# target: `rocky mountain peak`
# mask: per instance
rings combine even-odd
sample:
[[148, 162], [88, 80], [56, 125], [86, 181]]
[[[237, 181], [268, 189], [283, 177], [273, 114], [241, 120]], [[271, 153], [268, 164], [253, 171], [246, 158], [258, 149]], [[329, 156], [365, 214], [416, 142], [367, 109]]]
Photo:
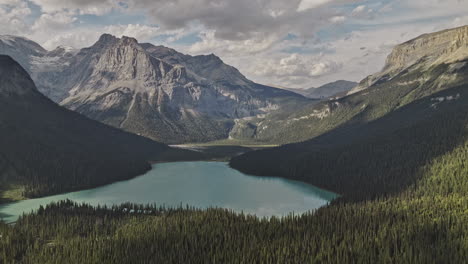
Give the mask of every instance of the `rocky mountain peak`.
[[118, 39], [118, 38], [110, 34], [109, 34], [106, 33], [101, 35], [97, 42], [100, 43], [104, 43], [113, 42]]
[[157, 46], [150, 43], [141, 43], [140, 45], [146, 50], [151, 53], [158, 54], [163, 55], [161, 56], [168, 55], [173, 55], [178, 53], [180, 53], [175, 50], [171, 48], [161, 45], [157, 45]]
[[120, 42], [125, 45], [133, 45], [138, 44], [138, 42], [135, 38], [124, 36], [120, 39]]
[[89, 48], [97, 48], [106, 47], [111, 45], [115, 43], [120, 40], [118, 38], [110, 34], [105, 34], [101, 35], [97, 42], [91, 47]]
[[[228, 137], [229, 131], [234, 124], [234, 119], [252, 117], [276, 110], [292, 101], [300, 101], [306, 99], [293, 93], [257, 84], [247, 79], [235, 68], [226, 64], [214, 54], [197, 56], [190, 56], [169, 48], [145, 43], [141, 44], [134, 38], [124, 36], [120, 38], [104, 33], [95, 44], [69, 56], [65, 54], [66, 49], [59, 48], [51, 53], [37, 57], [21, 50], [9, 49], [15, 58], [23, 59], [25, 65], [30, 65], [31, 76], [38, 85], [39, 91], [63, 106], [109, 125], [148, 137], [170, 143], [209, 141]], [[0, 55], [2, 46], [0, 42]]]
[[116, 44], [125, 46], [138, 45], [138, 41], [134, 38], [125, 36], [123, 36], [119, 38], [113, 35], [107, 33], [102, 35], [94, 45], [95, 46], [103, 47], [107, 47]]
[[[171, 71], [173, 66], [149, 55], [145, 51], [138, 43], [136, 39], [127, 37], [118, 38], [106, 36], [100, 38], [108, 41], [99, 43], [101, 49], [97, 49], [95, 54], [90, 61], [86, 63], [87, 67], [83, 72], [86, 74], [81, 74], [76, 78], [80, 80], [80, 84], [71, 89], [70, 95], [74, 96], [79, 94], [84, 91], [93, 92], [101, 92], [110, 91], [122, 86], [133, 92], [147, 90], [148, 87], [152, 87], [162, 82], [167, 73]], [[82, 63], [78, 63], [75, 67], [79, 68]]]

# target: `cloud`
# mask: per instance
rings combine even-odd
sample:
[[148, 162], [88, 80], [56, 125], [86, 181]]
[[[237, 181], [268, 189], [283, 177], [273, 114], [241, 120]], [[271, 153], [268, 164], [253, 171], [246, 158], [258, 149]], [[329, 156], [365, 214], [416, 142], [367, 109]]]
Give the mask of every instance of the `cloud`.
[[338, 79], [346, 79], [358, 81], [367, 75], [378, 71], [383, 65], [386, 57], [394, 45], [425, 33], [467, 24], [468, 0], [394, 0], [390, 1], [374, 0], [218, 0], [0, 0], [0, 34], [11, 34], [29, 37], [51, 50], [59, 45], [67, 45], [79, 48], [92, 45], [102, 33], [110, 33], [119, 36], [125, 35], [137, 38], [141, 42], [156, 42], [190, 54], [202, 54], [215, 53], [228, 63], [236, 67], [249, 78], [262, 83], [301, 87], [317, 86]]
[[346, 21], [346, 17], [344, 16], [334, 16], [329, 19], [330, 22], [335, 24], [342, 23]]
[[260, 0], [256, 1], [248, 0], [187, 0], [183, 1], [163, 0], [142, 0], [129, 2], [129, 9], [144, 11], [156, 23], [168, 29], [186, 28], [195, 25], [201, 25], [207, 29], [215, 32], [215, 38], [229, 40], [243, 40], [254, 38], [260, 33], [265, 35], [286, 34], [290, 31], [301, 37], [310, 37], [323, 25], [328, 23], [329, 18], [340, 14], [334, 8], [326, 8], [326, 4], [339, 1], [326, 0], [320, 7], [308, 9], [303, 12], [297, 12], [299, 5], [304, 1], [298, 0], [285, 1], [281, 0]]
[[[112, 9], [120, 7], [118, 0], [29, 0], [41, 8], [43, 12], [51, 13], [52, 12], [61, 11], [65, 10], [78, 12], [80, 14], [88, 14], [101, 15], [110, 12]], [[6, 1], [12, 1], [8, 0]]]
[[29, 25], [23, 20], [31, 14], [31, 10], [28, 6], [27, 3], [19, 0], [0, 0], [0, 31], [2, 34], [25, 35], [30, 31]]
[[297, 9], [298, 12], [304, 11], [309, 9], [317, 7], [326, 3], [330, 2], [332, 0], [302, 0], [299, 5]]
[[19, 0], [0, 0], [0, 5], [14, 5], [19, 4], [23, 1]]
[[364, 5], [360, 5], [356, 7], [352, 12], [354, 14], [358, 14], [364, 12], [366, 10], [366, 6]]
[[46, 13], [42, 14], [35, 22], [32, 26], [32, 30], [37, 30], [41, 31], [45, 29], [49, 31], [52, 30], [61, 30], [69, 28], [73, 22], [77, 21], [77, 18], [72, 14], [65, 12], [56, 12], [52, 14]]
[[[113, 25], [101, 27], [85, 28], [77, 28], [68, 30], [49, 38], [45, 39], [40, 43], [49, 50], [61, 45], [76, 47], [82, 47], [89, 46], [96, 42], [101, 34], [108, 33], [118, 37], [125, 36], [133, 37], [142, 42], [146, 42], [159, 35], [166, 32], [161, 32], [160, 28], [155, 26], [142, 25], [138, 24], [128, 24], [126, 25]], [[36, 39], [41, 37], [37, 36]]]
[[216, 38], [216, 33], [212, 30], [210, 31], [204, 31], [199, 34], [199, 36], [202, 40], [190, 46], [188, 50], [190, 54], [201, 54], [212, 53], [221, 54], [242, 55], [253, 54], [258, 53], [264, 51], [268, 49], [277, 42], [280, 37], [277, 35], [268, 35], [260, 33], [257, 35], [245, 40], [225, 40]]
[[270, 59], [256, 63], [253, 72], [255, 75], [272, 77], [289, 78], [297, 79], [298, 78], [317, 78], [331, 73], [336, 71], [342, 67], [341, 64], [318, 57], [306, 58], [308, 57], [298, 54], [290, 54], [292, 55], [277, 59]]
[[459, 16], [461, 17], [457, 17], [453, 19], [453, 20], [450, 24], [451, 27], [458, 27], [468, 25], [468, 16]]
[[352, 11], [351, 16], [357, 18], [361, 18], [361, 19], [365, 18], [369, 19], [373, 18], [374, 9], [369, 8], [365, 5], [359, 5]]

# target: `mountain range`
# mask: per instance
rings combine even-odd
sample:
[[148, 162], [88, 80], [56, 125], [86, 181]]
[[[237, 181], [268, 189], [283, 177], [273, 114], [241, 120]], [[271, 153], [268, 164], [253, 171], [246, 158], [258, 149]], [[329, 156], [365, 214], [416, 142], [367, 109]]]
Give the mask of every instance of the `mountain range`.
[[0, 54], [10, 55], [28, 70], [41, 92], [59, 104], [106, 124], [156, 140], [167, 143], [177, 143], [207, 141], [226, 138], [235, 123], [235, 119], [253, 117], [308, 101], [301, 96], [291, 92], [258, 84], [249, 80], [236, 69], [227, 65], [218, 57], [212, 54], [204, 56], [189, 56], [163, 46], [157, 46], [147, 43], [138, 43], [136, 39], [127, 37], [118, 38], [104, 33], [94, 45], [79, 50], [63, 47], [59, 47], [53, 51], [47, 51], [37, 44], [24, 38], [8, 36], [0, 36]]
[[346, 95], [350, 91], [358, 85], [358, 83], [349, 81], [341, 80], [325, 84], [317, 88], [301, 89], [287, 88], [283, 88], [285, 89], [302, 95], [309, 98], [316, 99], [327, 99], [334, 96], [337, 97]]
[[[395, 47], [382, 71], [366, 78], [357, 87], [349, 88], [348, 94], [320, 101], [305, 98], [290, 92], [256, 84], [248, 80], [234, 68], [224, 64], [217, 56], [188, 56], [166, 47], [139, 43], [133, 38], [104, 35], [93, 46], [79, 50], [63, 47], [48, 52], [33, 42], [23, 38], [1, 37], [2, 53], [14, 53], [25, 66], [23, 71], [10, 59], [4, 59], [4, 66], [14, 65], [15, 72], [5, 71], [2, 95], [11, 97], [3, 103], [2, 123], [21, 132], [3, 137], [5, 149], [13, 149], [15, 141], [28, 142], [23, 138], [36, 137], [30, 142], [42, 142], [45, 138], [63, 141], [48, 145], [63, 147], [62, 152], [68, 152], [69, 141], [88, 141], [90, 153], [103, 154], [92, 150], [98, 139], [87, 139], [89, 130], [76, 127], [101, 127], [96, 136], [118, 133], [103, 125], [99, 126], [73, 112], [63, 110], [36, 91], [27, 71], [38, 80], [44, 93], [64, 106], [101, 122], [151, 138], [160, 138], [167, 142], [220, 139], [229, 134], [230, 138], [245, 142], [277, 144], [298, 143], [275, 149], [249, 153], [234, 159], [232, 165], [248, 172], [263, 173], [257, 169], [253, 171], [242, 167], [248, 159], [261, 169], [261, 163], [278, 159], [275, 164], [284, 168], [299, 168], [296, 161], [307, 162], [306, 153], [315, 153], [315, 149], [342, 147], [350, 142], [388, 136], [406, 128], [408, 124], [426, 122], [450, 102], [464, 102], [464, 88], [468, 81], [468, 26], [420, 36]], [[124, 142], [135, 141], [132, 145], [148, 152], [133, 154], [144, 167], [154, 150], [168, 150], [166, 146], [124, 133], [128, 139]], [[10, 154], [4, 154], [2, 163], [5, 171], [33, 165], [5, 165]], [[56, 113], [66, 113], [71, 117], [50, 115], [40, 116], [42, 109], [54, 108]], [[83, 133], [65, 133], [65, 125]], [[293, 158], [287, 165], [281, 161], [283, 155]], [[60, 133], [75, 135], [76, 139], [59, 137]], [[65, 119], [84, 120], [69, 124]], [[24, 131], [20, 131], [23, 124], [30, 127]], [[22, 133], [27, 133], [17, 139], [10, 139]], [[27, 149], [26, 145], [18, 145], [17, 149]], [[47, 88], [47, 84], [54, 82], [53, 88]], [[27, 115], [28, 111], [34, 111], [34, 115]], [[153, 147], [141, 147], [143, 143]], [[21, 53], [18, 49], [32, 54]], [[271, 153], [280, 153], [277, 157]], [[271, 157], [266, 160], [259, 157]]]

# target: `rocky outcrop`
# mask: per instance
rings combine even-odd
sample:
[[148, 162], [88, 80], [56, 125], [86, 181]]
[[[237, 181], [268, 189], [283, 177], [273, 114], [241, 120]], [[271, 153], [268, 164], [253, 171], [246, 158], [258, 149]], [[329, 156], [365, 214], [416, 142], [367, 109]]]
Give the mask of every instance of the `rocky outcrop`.
[[451, 64], [468, 57], [468, 26], [456, 28], [429, 34], [425, 34], [419, 37], [396, 46], [388, 57], [385, 66], [381, 72], [370, 76], [363, 80], [357, 87], [350, 91], [351, 94], [361, 91], [375, 84], [390, 80], [397, 75], [407, 69], [415, 65], [421, 68], [428, 68], [435, 65], [442, 64]]

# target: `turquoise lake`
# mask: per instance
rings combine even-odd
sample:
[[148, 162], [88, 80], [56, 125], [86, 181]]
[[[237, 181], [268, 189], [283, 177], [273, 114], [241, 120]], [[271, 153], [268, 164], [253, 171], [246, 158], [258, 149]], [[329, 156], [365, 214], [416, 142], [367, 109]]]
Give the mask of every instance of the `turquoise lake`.
[[127, 181], [123, 181], [92, 189], [35, 199], [0, 205], [0, 218], [7, 222], [13, 222], [21, 215], [38, 209], [40, 205], [45, 205], [51, 202], [69, 199], [94, 205], [109, 205], [127, 202], [148, 204], [152, 203], [174, 207], [189, 205], [199, 208], [217, 207], [228, 208], [238, 212], [253, 214], [262, 217], [283, 216], [293, 213], [298, 214], [313, 210], [325, 205], [338, 196], [335, 194], [304, 183], [273, 177], [257, 177], [246, 175], [230, 168], [226, 162], [178, 162], [176, 163], [163, 163], [154, 165], [152, 170], [143, 175]]

